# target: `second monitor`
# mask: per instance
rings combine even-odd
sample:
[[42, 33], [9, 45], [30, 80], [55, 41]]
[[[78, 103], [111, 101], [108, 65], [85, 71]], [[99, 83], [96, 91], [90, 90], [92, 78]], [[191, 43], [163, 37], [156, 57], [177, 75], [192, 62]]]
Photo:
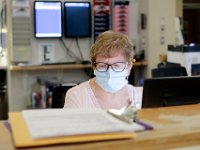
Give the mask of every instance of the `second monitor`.
[[67, 0], [64, 4], [64, 26], [65, 34], [64, 32], [65, 37], [90, 37], [91, 35], [91, 3], [89, 2], [67, 2]]

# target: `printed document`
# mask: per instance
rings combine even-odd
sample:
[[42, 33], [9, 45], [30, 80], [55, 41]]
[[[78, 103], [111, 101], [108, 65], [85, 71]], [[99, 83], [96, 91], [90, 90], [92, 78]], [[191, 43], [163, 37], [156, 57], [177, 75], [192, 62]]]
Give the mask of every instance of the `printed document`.
[[69, 108], [67, 109], [50, 109], [30, 110], [26, 110], [22, 111], [23, 116], [26, 124], [32, 137], [36, 139], [39, 138], [55, 137], [62, 136], [78, 135], [87, 134], [93, 134], [115, 132], [130, 132], [142, 130], [145, 129], [140, 125], [136, 123], [129, 124], [118, 119], [109, 114], [105, 111], [100, 109], [83, 109]]

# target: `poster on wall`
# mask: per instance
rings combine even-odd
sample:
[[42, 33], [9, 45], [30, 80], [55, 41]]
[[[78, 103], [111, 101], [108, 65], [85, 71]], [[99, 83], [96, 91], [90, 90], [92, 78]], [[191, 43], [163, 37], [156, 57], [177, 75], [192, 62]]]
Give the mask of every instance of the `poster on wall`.
[[129, 36], [129, 23], [130, 17], [129, 19], [130, 14], [129, 9], [129, 0], [116, 0], [114, 1], [113, 12], [113, 21], [112, 26], [113, 24], [113, 29], [114, 31], [123, 33]]
[[94, 18], [94, 28], [93, 26], [94, 32], [93, 32], [94, 34], [94, 41], [95, 41], [97, 36], [101, 33], [106, 31], [110, 29], [110, 4], [111, 4], [110, 0], [93, 0], [93, 4], [94, 4], [93, 8]]

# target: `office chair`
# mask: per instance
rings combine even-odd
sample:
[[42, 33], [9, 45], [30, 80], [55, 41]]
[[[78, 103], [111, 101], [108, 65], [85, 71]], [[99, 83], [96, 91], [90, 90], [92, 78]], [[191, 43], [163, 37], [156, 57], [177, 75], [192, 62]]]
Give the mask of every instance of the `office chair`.
[[168, 67], [158, 68], [152, 69], [151, 73], [152, 77], [168, 77], [183, 76], [187, 76], [187, 72], [185, 67], [179, 66], [181, 67]]
[[62, 85], [54, 87], [52, 97], [52, 101], [51, 108], [62, 108], [64, 107], [65, 97], [67, 90], [68, 90], [73, 87], [75, 86], [75, 84], [73, 85]]

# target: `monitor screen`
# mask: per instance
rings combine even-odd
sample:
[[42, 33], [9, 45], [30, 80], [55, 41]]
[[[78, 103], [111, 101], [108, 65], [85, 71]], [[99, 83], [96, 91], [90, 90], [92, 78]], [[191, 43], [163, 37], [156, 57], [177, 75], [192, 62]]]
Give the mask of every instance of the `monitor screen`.
[[59, 1], [35, 1], [34, 4], [34, 36], [37, 38], [57, 38], [62, 37], [62, 3]]
[[167, 106], [173, 106], [180, 105], [193, 104], [200, 103], [200, 94], [199, 90], [200, 84], [200, 77], [194, 76], [190, 77], [186, 76], [181, 76], [183, 77], [173, 77], [153, 78], [145, 79], [144, 82], [143, 91], [142, 104], [142, 108], [160, 107]]
[[65, 2], [64, 5], [64, 27], [65, 37], [90, 37], [91, 35], [91, 6], [90, 2]]

